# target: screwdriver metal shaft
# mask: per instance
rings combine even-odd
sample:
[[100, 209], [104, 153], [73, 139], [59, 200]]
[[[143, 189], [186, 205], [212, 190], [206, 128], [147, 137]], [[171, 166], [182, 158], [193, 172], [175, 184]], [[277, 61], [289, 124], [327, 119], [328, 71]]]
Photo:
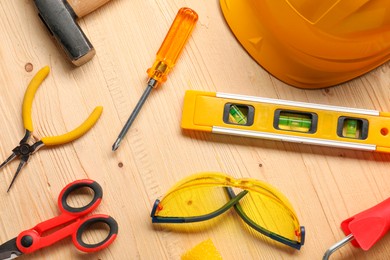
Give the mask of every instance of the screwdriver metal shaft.
[[121, 142], [131, 126], [153, 88], [155, 88], [166, 81], [168, 73], [173, 68], [189, 37], [198, 19], [198, 16], [196, 12], [189, 8], [184, 8], [180, 9], [173, 22], [161, 46], [156, 55], [156, 59], [152, 67], [147, 70], [149, 78], [146, 89], [137, 104], [112, 147], [113, 152], [117, 150]]
[[122, 140], [127, 133], [128, 131], [135, 119], [149, 95], [154, 87], [153, 87], [156, 83], [157, 82], [153, 79], [149, 79], [147, 87], [145, 90], [143, 94], [136, 105], [134, 109], [123, 128], [118, 136], [117, 140], [115, 142], [112, 147], [112, 150], [115, 151], [117, 150]]

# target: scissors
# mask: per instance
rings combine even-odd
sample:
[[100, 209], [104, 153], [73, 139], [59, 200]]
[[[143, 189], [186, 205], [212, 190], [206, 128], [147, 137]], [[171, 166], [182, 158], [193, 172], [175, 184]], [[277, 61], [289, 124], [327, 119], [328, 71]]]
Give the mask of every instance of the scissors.
[[46, 66], [37, 72], [29, 84], [26, 90], [23, 101], [22, 110], [22, 117], [25, 130], [25, 136], [20, 140], [19, 145], [12, 150], [12, 154], [0, 165], [0, 169], [1, 169], [14, 159], [20, 156], [20, 163], [7, 191], [8, 192], [13, 184], [20, 171], [28, 161], [31, 155], [38, 151], [38, 150], [44, 146], [53, 146], [67, 143], [77, 139], [86, 133], [90, 129], [92, 128], [102, 114], [103, 107], [99, 106], [95, 108], [88, 118], [79, 126], [70, 132], [56, 136], [49, 136], [45, 137], [31, 145], [29, 142], [32, 136], [33, 128], [33, 124], [31, 115], [32, 113], [32, 105], [35, 94], [40, 85], [50, 72], [50, 68]]
[[[45, 221], [38, 224], [33, 228], [23, 231], [16, 237], [1, 245], [0, 248], [0, 260], [7, 259], [13, 259], [24, 254], [32, 253], [39, 249], [49, 246], [69, 236], [72, 236], [73, 244], [80, 250], [88, 253], [98, 251], [107, 247], [115, 240], [118, 232], [118, 225], [115, 219], [107, 215], [101, 214], [91, 215], [85, 218], [84, 216], [93, 211], [101, 202], [103, 193], [100, 185], [96, 181], [85, 179], [75, 181], [67, 185], [61, 192], [58, 199], [58, 204], [61, 214], [58, 216]], [[86, 243], [82, 238], [83, 233], [97, 224], [102, 224], [108, 227], [109, 231], [107, 237], [101, 241], [94, 244]], [[87, 187], [93, 191], [93, 199], [86, 205], [82, 207], [73, 207], [67, 203], [67, 199], [70, 194]], [[46, 236], [42, 234], [48, 232]]]

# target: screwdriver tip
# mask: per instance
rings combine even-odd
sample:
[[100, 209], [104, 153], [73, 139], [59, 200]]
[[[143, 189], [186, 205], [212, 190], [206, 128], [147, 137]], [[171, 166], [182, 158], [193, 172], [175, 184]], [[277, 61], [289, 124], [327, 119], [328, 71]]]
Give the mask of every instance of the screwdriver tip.
[[116, 151], [119, 147], [122, 139], [120, 138], [118, 138], [115, 142], [112, 147], [112, 151]]

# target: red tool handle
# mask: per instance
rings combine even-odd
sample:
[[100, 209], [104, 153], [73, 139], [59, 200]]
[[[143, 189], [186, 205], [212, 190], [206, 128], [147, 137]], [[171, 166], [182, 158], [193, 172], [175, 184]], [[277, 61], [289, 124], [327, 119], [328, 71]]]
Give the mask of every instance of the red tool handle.
[[368, 250], [388, 232], [390, 228], [390, 197], [384, 201], [371, 208], [359, 213], [352, 217], [345, 220], [341, 223], [341, 227], [346, 235], [352, 234], [355, 239], [351, 241], [354, 246], [362, 248], [364, 250]]
[[[82, 217], [95, 209], [100, 204], [103, 194], [101, 186], [96, 181], [86, 179], [75, 181], [67, 185], [61, 192], [58, 199], [58, 203], [61, 213], [60, 215], [40, 223], [34, 227], [19, 234], [16, 240], [17, 247], [23, 254], [31, 253], [41, 248], [49, 246], [71, 235], [74, 245], [80, 250], [87, 252], [94, 252], [103, 249], [112, 243], [116, 238], [118, 231], [118, 225], [114, 218], [107, 215], [98, 214], [83, 218]], [[88, 188], [92, 190], [93, 194], [92, 200], [86, 205], [82, 207], [74, 207], [68, 204], [67, 199], [72, 193], [83, 188]], [[103, 225], [107, 227], [109, 231], [107, 237], [102, 240], [92, 244], [85, 242], [82, 238], [83, 233], [98, 224]]]
[[[86, 179], [77, 180], [69, 184], [62, 189], [58, 198], [58, 206], [61, 212], [77, 216], [82, 216], [87, 214], [96, 209], [96, 208], [101, 202], [103, 196], [103, 192], [101, 186], [96, 182], [92, 180]], [[88, 188], [93, 191], [93, 197], [91, 201], [86, 205], [82, 207], [74, 207], [68, 204], [67, 200], [70, 195], [77, 190], [83, 189], [84, 188]]]

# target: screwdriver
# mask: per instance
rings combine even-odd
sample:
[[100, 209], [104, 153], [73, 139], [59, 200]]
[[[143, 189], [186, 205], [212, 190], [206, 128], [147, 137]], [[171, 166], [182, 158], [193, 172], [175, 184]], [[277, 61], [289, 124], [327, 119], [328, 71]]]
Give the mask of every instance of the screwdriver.
[[341, 227], [343, 231], [347, 236], [342, 240], [331, 247], [326, 251], [323, 257], [323, 260], [327, 260], [332, 253], [349, 242], [351, 242], [355, 247], [359, 247], [364, 250], [368, 250], [388, 232], [390, 228], [390, 197], [384, 201], [371, 208], [359, 213], [352, 217], [345, 220], [341, 223]]
[[157, 88], [161, 84], [165, 82], [168, 74], [174, 66], [186, 43], [198, 19], [197, 13], [193, 10], [184, 6], [178, 12], [161, 46], [156, 55], [156, 59], [152, 67], [147, 70], [147, 73], [149, 77], [146, 89], [134, 109], [112, 147], [113, 152], [117, 150], [120, 144], [139, 112], [153, 88]]

